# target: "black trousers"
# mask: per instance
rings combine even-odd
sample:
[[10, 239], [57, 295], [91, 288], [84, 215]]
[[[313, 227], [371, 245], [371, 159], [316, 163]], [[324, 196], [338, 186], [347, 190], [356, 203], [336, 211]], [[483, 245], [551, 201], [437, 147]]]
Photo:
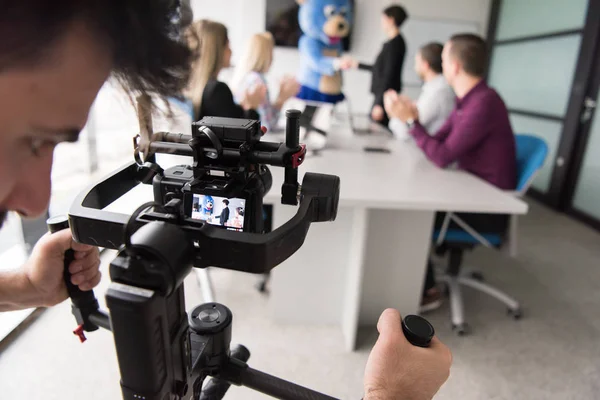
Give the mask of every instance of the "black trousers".
[[[509, 215], [503, 214], [482, 214], [460, 213], [455, 213], [455, 215], [461, 219], [472, 228], [479, 233], [488, 234], [499, 234], [504, 235], [508, 227], [509, 219]], [[425, 284], [424, 289], [426, 291], [436, 286], [433, 264], [430, 260], [428, 264]], [[446, 214], [446, 213], [437, 212], [435, 218], [434, 230], [440, 230], [443, 224]], [[460, 226], [451, 220], [448, 229], [462, 229]]]

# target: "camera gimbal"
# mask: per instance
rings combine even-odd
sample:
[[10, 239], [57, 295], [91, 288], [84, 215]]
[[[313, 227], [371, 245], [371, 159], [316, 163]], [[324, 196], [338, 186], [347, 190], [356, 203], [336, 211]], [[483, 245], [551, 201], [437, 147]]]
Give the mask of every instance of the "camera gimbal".
[[[168, 134], [158, 135], [167, 140], [151, 142], [145, 163], [132, 163], [114, 172], [82, 193], [71, 208], [68, 218], [49, 219], [50, 232], [70, 228], [75, 239], [82, 243], [120, 250], [110, 266], [111, 284], [105, 296], [110, 315], [100, 309], [93, 291], [83, 292], [70, 282], [69, 266], [74, 257], [71, 249], [65, 253], [65, 280], [78, 326], [74, 333], [84, 342], [84, 332], [92, 332], [101, 327], [113, 331], [120, 370], [123, 399], [131, 400], [221, 399], [231, 384], [242, 385], [281, 399], [334, 399], [327, 396], [250, 368], [246, 363], [251, 353], [243, 347], [230, 348], [233, 315], [227, 307], [215, 303], [203, 304], [186, 313], [183, 281], [193, 267], [205, 268], [209, 266], [254, 273], [266, 273], [295, 253], [303, 243], [311, 223], [336, 220], [340, 183], [337, 176], [306, 173], [301, 187], [297, 182], [298, 167], [304, 159], [305, 149], [299, 143], [299, 112], [291, 109], [287, 114], [286, 143], [263, 143], [252, 122], [211, 121], [210, 125], [200, 122], [193, 124], [192, 136]], [[184, 194], [189, 183], [207, 176], [212, 169], [227, 168], [227, 176], [248, 177], [265, 170], [265, 164], [284, 167], [286, 171], [282, 192], [282, 204], [299, 204], [296, 216], [270, 233], [235, 232], [188, 218], [183, 210]], [[105, 211], [105, 207], [140, 183], [161, 182], [166, 172], [152, 160], [151, 151], [194, 156], [190, 182], [172, 186], [166, 191], [155, 189], [155, 201], [142, 206], [131, 216]], [[433, 327], [419, 317], [408, 316], [403, 323], [404, 332], [413, 344], [426, 347], [433, 336]], [[151, 122], [146, 119], [141, 129], [151, 129]], [[266, 178], [264, 186], [271, 186]]]

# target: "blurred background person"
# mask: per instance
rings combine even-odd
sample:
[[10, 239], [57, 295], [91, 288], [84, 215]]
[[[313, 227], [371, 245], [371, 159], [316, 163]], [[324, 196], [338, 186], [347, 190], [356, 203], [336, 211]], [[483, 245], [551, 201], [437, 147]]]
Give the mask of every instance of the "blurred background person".
[[[253, 35], [250, 39], [243, 56], [240, 62], [237, 66], [231, 85], [234, 93], [236, 102], [242, 104], [246, 95], [257, 88], [263, 87], [267, 88], [267, 81], [265, 75], [270, 69], [273, 62], [273, 52], [275, 44], [273, 37], [270, 33], [266, 32]], [[291, 76], [285, 76], [281, 81], [279, 85], [279, 91], [275, 101], [271, 101], [268, 88], [263, 101], [257, 108], [262, 125], [271, 131], [276, 127], [282, 107], [286, 101], [297, 94], [300, 88], [299, 83]]]
[[[445, 79], [442, 72], [442, 57], [443, 45], [440, 43], [432, 42], [421, 47], [415, 57], [415, 71], [423, 82], [422, 90], [416, 103], [419, 114], [419, 122], [426, 130], [431, 135], [435, 134], [444, 123], [452, 111], [455, 105], [456, 99], [454, 92]], [[397, 118], [391, 118], [389, 126], [395, 137], [399, 139], [405, 139], [410, 137], [406, 124]]]
[[231, 221], [229, 225], [231, 227], [238, 229], [243, 229], [244, 219], [244, 209], [241, 207], [236, 207], [235, 211], [235, 215], [233, 219]]
[[[406, 96], [399, 96], [394, 90], [385, 94], [385, 104], [389, 114], [407, 124], [410, 134], [429, 160], [442, 169], [456, 163], [458, 168], [472, 174], [502, 190], [514, 191], [517, 183], [516, 146], [507, 108], [503, 100], [496, 91], [488, 86], [484, 79], [488, 57], [487, 45], [484, 39], [474, 34], [455, 34], [445, 45], [442, 53], [443, 63], [443, 75], [452, 87], [457, 97], [456, 106], [442, 127], [432, 135], [420, 122], [420, 113], [416, 105]], [[454, 213], [475, 231], [504, 235], [508, 226], [509, 214]], [[421, 308], [421, 313], [430, 311], [441, 306], [443, 292], [436, 283], [433, 265], [429, 261]], [[446, 213], [437, 212], [435, 220], [435, 229], [439, 231], [444, 221]], [[447, 229], [462, 229], [453, 220]]]
[[384, 32], [388, 39], [377, 57], [374, 65], [370, 65], [359, 63], [355, 61], [352, 66], [359, 69], [371, 71], [372, 75], [371, 92], [375, 97], [370, 116], [372, 120], [386, 126], [389, 124], [389, 119], [384, 107], [384, 95], [386, 91], [391, 90], [398, 92], [402, 92], [402, 72], [406, 51], [406, 44], [404, 38], [400, 32], [400, 28], [409, 16], [406, 11], [401, 5], [393, 5], [386, 8], [383, 12], [381, 20], [381, 25]]
[[196, 122], [206, 116], [259, 119], [259, 115], [256, 109], [264, 102], [267, 90], [265, 85], [257, 85], [243, 94], [238, 105], [234, 100], [231, 90], [225, 83], [218, 81], [218, 76], [222, 69], [230, 67], [232, 53], [229, 42], [227, 29], [223, 24], [208, 20], [199, 20], [190, 25], [187, 31], [187, 36], [190, 47], [194, 54], [190, 81], [186, 94], [191, 99], [193, 106], [193, 118]]

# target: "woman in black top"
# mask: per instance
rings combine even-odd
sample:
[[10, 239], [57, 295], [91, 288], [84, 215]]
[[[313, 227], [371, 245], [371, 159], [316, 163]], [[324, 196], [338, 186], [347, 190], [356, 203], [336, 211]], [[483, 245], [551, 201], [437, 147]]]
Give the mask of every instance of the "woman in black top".
[[226, 84], [217, 80], [219, 74], [222, 69], [230, 67], [231, 51], [228, 38], [227, 29], [223, 24], [208, 20], [200, 20], [189, 26], [188, 33], [188, 40], [195, 55], [187, 94], [192, 99], [195, 121], [199, 120], [206, 116], [237, 118], [261, 119], [255, 109], [264, 101], [266, 94], [266, 88], [263, 84], [248, 90], [239, 105], [235, 103], [232, 92]]
[[402, 88], [402, 71], [406, 50], [406, 45], [404, 39], [400, 33], [400, 27], [407, 18], [407, 14], [403, 7], [395, 5], [385, 9], [382, 16], [382, 27], [389, 39], [384, 45], [376, 60], [375, 64], [371, 66], [360, 63], [355, 63], [354, 67], [372, 72], [372, 78], [371, 91], [375, 97], [374, 103], [371, 112], [371, 119], [383, 125], [388, 126], [389, 119], [384, 109], [383, 104], [384, 93], [390, 89], [400, 92]]

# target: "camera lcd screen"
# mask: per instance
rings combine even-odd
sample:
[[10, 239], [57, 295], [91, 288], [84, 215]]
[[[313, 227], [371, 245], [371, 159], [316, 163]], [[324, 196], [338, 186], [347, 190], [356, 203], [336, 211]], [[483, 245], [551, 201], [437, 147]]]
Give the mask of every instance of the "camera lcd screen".
[[191, 218], [197, 220], [203, 221], [212, 225], [221, 226], [230, 230], [243, 231], [244, 225], [245, 206], [246, 200], [237, 198], [230, 198], [230, 199], [208, 195], [194, 194], [193, 197]]

